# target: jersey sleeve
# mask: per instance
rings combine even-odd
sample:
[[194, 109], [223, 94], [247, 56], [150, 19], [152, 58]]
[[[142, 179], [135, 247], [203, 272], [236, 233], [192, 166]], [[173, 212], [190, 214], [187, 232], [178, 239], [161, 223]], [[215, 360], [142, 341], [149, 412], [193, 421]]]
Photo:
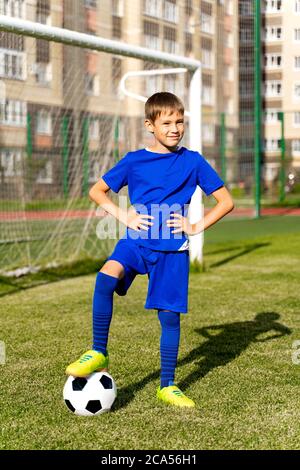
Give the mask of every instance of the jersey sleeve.
[[206, 161], [202, 155], [198, 154], [197, 159], [197, 183], [207, 196], [208, 196], [218, 189], [224, 186], [224, 182], [210, 164]]
[[114, 192], [119, 193], [120, 189], [128, 184], [128, 154], [126, 154], [117, 164], [101, 177], [105, 182]]

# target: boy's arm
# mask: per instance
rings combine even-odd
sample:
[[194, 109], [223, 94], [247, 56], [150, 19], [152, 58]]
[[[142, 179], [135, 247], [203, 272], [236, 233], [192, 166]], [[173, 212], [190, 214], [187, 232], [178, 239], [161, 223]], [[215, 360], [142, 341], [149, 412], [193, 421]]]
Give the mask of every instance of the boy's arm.
[[202, 220], [194, 224], [195, 235], [205, 230], [214, 224], [234, 209], [234, 204], [231, 196], [228, 190], [224, 186], [212, 193], [213, 196], [218, 203], [204, 216]]
[[172, 214], [173, 219], [169, 219], [166, 224], [170, 227], [174, 227], [176, 229], [172, 232], [175, 233], [184, 232], [188, 235], [192, 236], [200, 233], [217, 222], [219, 220], [231, 211], [234, 207], [233, 201], [230, 194], [227, 189], [223, 186], [217, 190], [212, 193], [217, 202], [216, 206], [209, 211], [200, 221], [194, 224], [190, 224], [187, 218], [181, 215], [176, 213]]
[[103, 208], [107, 212], [116, 218], [117, 220], [126, 225], [126, 226], [135, 230], [148, 230], [150, 225], [154, 224], [144, 219], [152, 219], [155, 217], [143, 214], [138, 214], [134, 211], [124, 211], [111, 200], [107, 195], [107, 193], [110, 189], [103, 179], [101, 179], [90, 189], [89, 194], [90, 199]]

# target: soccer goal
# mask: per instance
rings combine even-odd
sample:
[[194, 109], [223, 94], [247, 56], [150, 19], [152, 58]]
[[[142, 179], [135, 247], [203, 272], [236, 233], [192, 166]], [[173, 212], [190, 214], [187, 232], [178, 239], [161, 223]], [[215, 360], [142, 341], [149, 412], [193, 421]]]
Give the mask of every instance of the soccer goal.
[[[187, 129], [183, 144], [201, 153], [201, 63], [194, 59], [79, 32], [65, 24], [65, 28], [0, 15], [0, 26], [2, 46], [6, 52], [2, 74], [1, 126], [5, 131], [1, 132], [0, 243], [0, 270], [5, 273], [21, 268], [33, 270], [45, 265], [61, 264], [86, 257], [105, 258], [117, 240], [112, 237], [97, 239], [97, 226], [105, 215], [88, 201], [88, 188], [129, 150], [145, 147], [152, 143], [143, 126], [144, 100], [156, 91], [169, 91], [178, 95], [184, 103], [187, 113]], [[189, 216], [193, 223], [202, 217], [202, 199], [199, 187], [191, 202]], [[202, 262], [203, 235], [191, 236], [191, 260]]]

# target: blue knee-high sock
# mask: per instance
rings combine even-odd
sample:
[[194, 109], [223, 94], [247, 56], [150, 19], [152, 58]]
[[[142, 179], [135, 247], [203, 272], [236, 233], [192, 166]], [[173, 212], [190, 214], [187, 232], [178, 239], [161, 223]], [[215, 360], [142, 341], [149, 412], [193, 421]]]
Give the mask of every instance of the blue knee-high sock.
[[158, 310], [158, 315], [161, 325], [160, 353], [161, 355], [161, 388], [174, 384], [175, 369], [177, 364], [177, 360], [180, 337], [180, 313]]
[[109, 330], [112, 316], [113, 306], [113, 293], [118, 282], [118, 278], [99, 272], [97, 275], [93, 301], [93, 349], [106, 355]]

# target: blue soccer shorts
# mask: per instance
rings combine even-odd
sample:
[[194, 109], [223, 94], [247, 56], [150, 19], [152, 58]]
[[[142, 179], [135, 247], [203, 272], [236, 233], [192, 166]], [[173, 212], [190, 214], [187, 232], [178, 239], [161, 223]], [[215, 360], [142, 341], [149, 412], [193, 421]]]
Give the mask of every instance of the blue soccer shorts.
[[140, 274], [142, 275], [147, 274], [149, 279], [147, 296], [145, 306], [146, 309], [163, 309], [181, 313], [187, 313], [188, 309], [188, 291], [189, 269], [189, 250], [171, 252], [157, 251], [138, 245], [135, 240], [127, 239], [121, 239], [116, 245], [112, 254], [107, 260], [114, 260], [122, 264], [125, 270], [125, 275], [118, 283], [116, 289], [117, 294], [122, 296], [126, 294], [136, 275]]

